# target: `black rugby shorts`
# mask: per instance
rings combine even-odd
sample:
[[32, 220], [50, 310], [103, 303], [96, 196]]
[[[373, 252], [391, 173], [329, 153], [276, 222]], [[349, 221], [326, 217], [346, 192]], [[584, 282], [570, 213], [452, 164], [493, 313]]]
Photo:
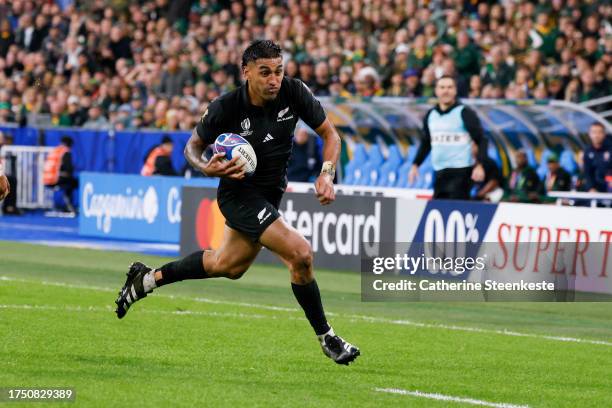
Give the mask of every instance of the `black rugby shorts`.
[[219, 189], [217, 197], [219, 207], [226, 220], [226, 225], [246, 235], [254, 242], [258, 242], [260, 237], [268, 226], [272, 224], [276, 219], [280, 217], [278, 210], [284, 191], [280, 190], [265, 191], [249, 187], [245, 188]]

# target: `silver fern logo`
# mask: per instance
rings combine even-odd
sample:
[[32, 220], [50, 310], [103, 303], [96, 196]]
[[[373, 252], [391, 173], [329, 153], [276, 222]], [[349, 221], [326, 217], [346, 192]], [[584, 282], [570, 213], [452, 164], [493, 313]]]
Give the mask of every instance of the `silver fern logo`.
[[289, 110], [289, 107], [287, 107], [278, 112], [278, 118], [282, 118]]
[[278, 112], [277, 118], [277, 122], [281, 122], [287, 120], [293, 119], [293, 114], [289, 114], [291, 115], [285, 117], [285, 116], [289, 111], [290, 107], [287, 107]]

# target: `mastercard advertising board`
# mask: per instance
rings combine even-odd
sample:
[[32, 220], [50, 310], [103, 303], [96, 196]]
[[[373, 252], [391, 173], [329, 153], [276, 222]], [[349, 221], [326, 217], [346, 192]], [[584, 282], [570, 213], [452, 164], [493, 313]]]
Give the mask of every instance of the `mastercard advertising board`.
[[[333, 204], [323, 207], [312, 193], [285, 193], [279, 210], [285, 221], [299, 231], [310, 243], [315, 255], [315, 265], [328, 268], [350, 270], [359, 270], [361, 242], [378, 242], [385, 237], [395, 237], [396, 199], [387, 197], [338, 196]], [[216, 189], [205, 188], [184, 187], [182, 193], [183, 198], [180, 247], [182, 256], [200, 249], [216, 249], [221, 245], [225, 220], [219, 209], [216, 198]], [[259, 262], [278, 263], [278, 259], [268, 251], [264, 249], [257, 258]]]

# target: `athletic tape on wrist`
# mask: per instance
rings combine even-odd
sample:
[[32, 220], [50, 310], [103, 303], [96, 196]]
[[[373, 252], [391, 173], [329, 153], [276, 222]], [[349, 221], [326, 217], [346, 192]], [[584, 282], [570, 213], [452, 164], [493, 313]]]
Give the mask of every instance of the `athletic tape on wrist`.
[[332, 178], [332, 180], [335, 176], [335, 165], [330, 161], [325, 161], [322, 166], [321, 173], [322, 174], [329, 174]]

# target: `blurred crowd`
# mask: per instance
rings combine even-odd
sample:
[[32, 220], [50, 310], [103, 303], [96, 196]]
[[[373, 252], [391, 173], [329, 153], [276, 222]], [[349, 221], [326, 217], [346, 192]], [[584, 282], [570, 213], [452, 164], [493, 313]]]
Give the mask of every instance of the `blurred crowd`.
[[0, 122], [24, 123], [31, 117], [47, 117], [51, 125], [125, 129], [145, 127], [173, 130], [191, 130], [209, 101], [241, 84], [240, 52], [255, 38], [268, 38], [279, 42], [285, 51], [286, 75], [302, 79], [318, 96], [433, 96], [434, 81], [444, 74], [457, 77], [460, 96], [475, 98], [548, 98], [580, 102], [612, 94], [612, 4], [607, 0], [527, 0], [362, 0], [300, 1], [246, 0], [241, 2], [205, 0], [93, 0], [87, 1], [55, 0], [0, 0]]

